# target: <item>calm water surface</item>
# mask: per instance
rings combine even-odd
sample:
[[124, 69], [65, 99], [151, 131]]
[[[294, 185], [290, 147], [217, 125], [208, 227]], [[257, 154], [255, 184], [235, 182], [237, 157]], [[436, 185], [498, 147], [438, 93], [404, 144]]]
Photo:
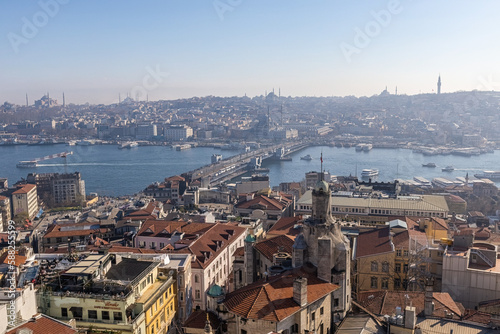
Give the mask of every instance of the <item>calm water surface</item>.
[[[197, 148], [181, 151], [177, 151], [165, 146], [147, 146], [120, 150], [114, 145], [70, 146], [63, 145], [37, 146], [18, 145], [0, 147], [0, 177], [7, 177], [11, 185], [31, 172], [44, 173], [54, 172], [61, 173], [79, 171], [86, 183], [86, 191], [115, 196], [137, 193], [153, 182], [162, 180], [166, 177], [179, 174], [209, 164], [212, 154], [222, 154], [224, 159], [241, 151], [230, 151], [211, 148]], [[363, 168], [379, 168], [380, 174], [377, 181], [390, 181], [396, 178], [411, 179], [415, 176], [422, 176], [430, 180], [436, 177], [446, 177], [452, 180], [460, 176], [464, 177], [468, 172], [470, 177], [484, 170], [500, 170], [500, 152], [471, 157], [449, 155], [445, 156], [427, 156], [404, 149], [374, 149], [369, 152], [356, 152], [354, 148], [342, 148], [323, 146], [317, 146], [304, 149], [291, 155], [293, 161], [273, 162], [265, 162], [265, 167], [270, 168], [270, 185], [275, 186], [282, 182], [301, 181], [307, 171], [320, 171], [320, 154], [323, 153], [323, 168], [334, 175], [360, 175]], [[62, 158], [44, 161], [37, 168], [25, 169], [16, 168], [17, 161], [28, 160], [64, 151], [74, 151], [73, 155], [68, 156], [65, 164]], [[450, 173], [442, 172], [441, 168], [449, 165], [455, 166], [455, 171]], [[421, 165], [430, 162], [436, 163], [437, 168], [426, 168]], [[315, 159], [308, 161], [299, 159], [308, 153]]]

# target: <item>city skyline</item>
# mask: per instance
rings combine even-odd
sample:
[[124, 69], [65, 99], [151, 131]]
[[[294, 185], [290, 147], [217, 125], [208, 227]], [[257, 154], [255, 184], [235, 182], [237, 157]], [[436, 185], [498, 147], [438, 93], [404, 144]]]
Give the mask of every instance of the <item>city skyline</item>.
[[111, 104], [129, 95], [140, 100], [168, 100], [198, 96], [258, 96], [280, 87], [282, 96], [370, 96], [378, 94], [387, 86], [390, 93], [414, 95], [422, 93], [436, 93], [438, 76], [442, 78], [442, 93], [475, 90], [500, 90], [500, 70], [496, 60], [500, 50], [494, 43], [497, 3], [490, 1], [475, 7], [464, 1], [437, 4], [429, 1], [384, 1], [348, 3], [320, 1], [305, 4], [297, 1], [250, 2], [230, 0], [154, 3], [113, 2], [101, 3], [94, 1], [80, 3], [64, 0], [45, 0], [28, 4], [9, 3], [0, 23], [4, 38], [0, 42], [0, 59], [5, 66], [0, 84], [0, 100], [24, 106], [27, 92], [31, 103], [48, 92], [61, 103], [64, 91], [67, 103]]

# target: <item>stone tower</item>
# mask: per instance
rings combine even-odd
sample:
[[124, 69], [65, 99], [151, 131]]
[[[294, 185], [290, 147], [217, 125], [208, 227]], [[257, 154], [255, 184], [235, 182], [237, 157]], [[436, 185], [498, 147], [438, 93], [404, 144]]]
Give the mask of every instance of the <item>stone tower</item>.
[[350, 262], [350, 249], [349, 242], [346, 237], [342, 234], [340, 225], [331, 215], [331, 205], [330, 200], [331, 194], [328, 183], [319, 180], [312, 192], [312, 215], [304, 223], [303, 232], [296, 239], [293, 248], [293, 261], [294, 267], [307, 262], [311, 263], [317, 267], [318, 278], [339, 285], [341, 288], [334, 292], [334, 299], [332, 303], [332, 309], [334, 313], [339, 315], [338, 320], [342, 319], [351, 308]]
[[255, 256], [255, 252], [254, 247], [256, 240], [254, 236], [249, 234], [244, 241], [244, 253], [245, 259], [244, 257], [245, 267], [245, 276], [246, 280], [243, 284], [246, 285], [253, 283], [256, 279]]

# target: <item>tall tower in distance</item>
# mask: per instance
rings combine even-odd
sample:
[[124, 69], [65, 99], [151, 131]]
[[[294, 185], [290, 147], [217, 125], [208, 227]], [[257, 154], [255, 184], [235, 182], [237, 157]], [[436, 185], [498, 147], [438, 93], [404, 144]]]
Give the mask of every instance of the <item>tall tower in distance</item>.
[[441, 79], [439, 74], [437, 85], [437, 94], [440, 94], [441, 92]]

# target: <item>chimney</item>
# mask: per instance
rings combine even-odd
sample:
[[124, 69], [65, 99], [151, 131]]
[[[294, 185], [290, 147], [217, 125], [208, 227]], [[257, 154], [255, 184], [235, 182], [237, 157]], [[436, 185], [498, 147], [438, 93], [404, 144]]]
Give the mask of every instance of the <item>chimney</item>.
[[307, 278], [306, 278], [299, 277], [294, 280], [293, 285], [293, 300], [298, 303], [301, 307], [303, 307], [307, 305]]
[[433, 286], [428, 283], [427, 283], [425, 288], [424, 307], [424, 312], [425, 316], [431, 316], [434, 311], [433, 292]]
[[416, 326], [416, 308], [411, 306], [407, 306], [405, 309], [405, 328], [413, 330]]

